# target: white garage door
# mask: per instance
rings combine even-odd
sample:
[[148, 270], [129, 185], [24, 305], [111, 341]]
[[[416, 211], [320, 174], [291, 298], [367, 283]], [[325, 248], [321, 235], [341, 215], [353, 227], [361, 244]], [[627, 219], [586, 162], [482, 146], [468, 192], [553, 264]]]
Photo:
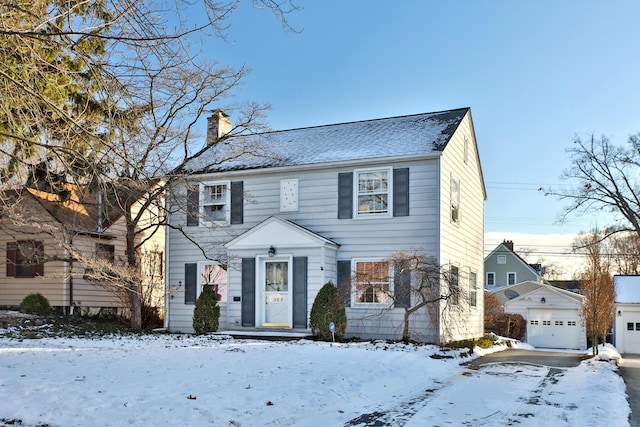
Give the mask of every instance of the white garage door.
[[577, 310], [563, 309], [528, 309], [527, 334], [527, 342], [534, 347], [545, 348], [576, 349], [580, 349], [581, 345], [581, 336], [582, 330], [579, 317]]
[[640, 313], [625, 313], [622, 326], [623, 327], [622, 336], [622, 343], [620, 351], [626, 353], [640, 354]]

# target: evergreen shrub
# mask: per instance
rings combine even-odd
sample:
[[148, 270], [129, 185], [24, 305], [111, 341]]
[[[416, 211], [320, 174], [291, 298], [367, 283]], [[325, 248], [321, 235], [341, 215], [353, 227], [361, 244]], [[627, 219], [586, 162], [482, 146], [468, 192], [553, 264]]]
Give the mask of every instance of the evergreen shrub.
[[51, 309], [48, 299], [39, 293], [33, 293], [24, 297], [20, 305], [20, 310], [22, 313], [38, 315], [45, 315], [49, 313]]
[[327, 341], [331, 341], [333, 338], [329, 328], [331, 322], [335, 323], [335, 338], [338, 339], [343, 337], [346, 331], [347, 322], [345, 309], [337, 288], [332, 282], [328, 282], [321, 288], [316, 297], [312, 306], [310, 317], [310, 327], [313, 335], [319, 339]]
[[202, 291], [196, 302], [193, 317], [193, 327], [196, 334], [203, 334], [217, 331], [219, 326], [220, 308], [218, 304], [218, 298], [212, 286], [204, 286]]

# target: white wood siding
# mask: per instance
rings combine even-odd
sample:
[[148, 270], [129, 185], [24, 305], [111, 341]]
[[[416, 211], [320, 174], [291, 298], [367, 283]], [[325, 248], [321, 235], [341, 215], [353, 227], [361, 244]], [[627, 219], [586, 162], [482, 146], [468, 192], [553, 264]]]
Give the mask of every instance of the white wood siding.
[[[454, 264], [460, 268], [460, 285], [467, 291], [469, 282], [469, 271], [475, 271], [477, 275], [477, 307], [471, 307], [467, 298], [447, 316], [443, 316], [444, 321], [441, 327], [441, 337], [443, 341], [456, 340], [470, 337], [481, 337], [484, 331], [484, 311], [483, 292], [485, 275], [484, 269], [484, 191], [478, 153], [470, 115], [468, 112], [442, 154], [440, 177], [441, 181], [439, 198], [440, 202], [440, 227], [439, 252], [441, 265]], [[452, 178], [460, 181], [460, 207], [459, 222], [451, 221], [451, 202], [450, 195]], [[468, 155], [465, 163], [465, 138], [467, 141]]]

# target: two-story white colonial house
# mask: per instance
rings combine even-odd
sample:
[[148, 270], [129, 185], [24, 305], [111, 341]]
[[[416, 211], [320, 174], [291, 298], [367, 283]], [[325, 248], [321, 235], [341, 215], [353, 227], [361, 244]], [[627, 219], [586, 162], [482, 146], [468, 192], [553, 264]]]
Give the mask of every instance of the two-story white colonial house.
[[[453, 279], [452, 286], [462, 286], [464, 298], [455, 302], [443, 301], [410, 315], [411, 339], [436, 343], [482, 336], [483, 332], [483, 231], [485, 190], [470, 108], [272, 132], [246, 136], [226, 136], [233, 126], [219, 110], [209, 119], [208, 152], [188, 166], [192, 174], [184, 185], [175, 188], [170, 199], [170, 225], [167, 237], [167, 329], [176, 332], [192, 332], [193, 308], [204, 285], [213, 285], [219, 294], [221, 309], [220, 330], [250, 331], [265, 330], [309, 332], [309, 315], [317, 292], [328, 281], [346, 289], [347, 336], [371, 339], [399, 339], [402, 335], [404, 308], [396, 307], [388, 296], [411, 284], [412, 276], [396, 272], [388, 257], [399, 251], [420, 250], [434, 257]], [[359, 286], [356, 271], [384, 272], [378, 282], [366, 287]]]

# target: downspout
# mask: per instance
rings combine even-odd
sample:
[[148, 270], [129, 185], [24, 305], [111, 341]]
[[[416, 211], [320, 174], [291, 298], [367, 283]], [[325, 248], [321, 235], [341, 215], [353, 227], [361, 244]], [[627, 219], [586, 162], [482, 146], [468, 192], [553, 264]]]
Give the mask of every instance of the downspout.
[[[164, 328], [168, 331], [170, 331], [170, 309], [171, 291], [169, 283], [168, 270], [169, 254], [169, 247], [170, 233], [168, 227], [164, 226], [164, 231], [165, 249], [164, 251], [163, 276], [165, 292], [165, 299]], [[169, 223], [170, 213], [165, 211], [165, 215], [167, 215], [165, 220], [167, 224]]]

